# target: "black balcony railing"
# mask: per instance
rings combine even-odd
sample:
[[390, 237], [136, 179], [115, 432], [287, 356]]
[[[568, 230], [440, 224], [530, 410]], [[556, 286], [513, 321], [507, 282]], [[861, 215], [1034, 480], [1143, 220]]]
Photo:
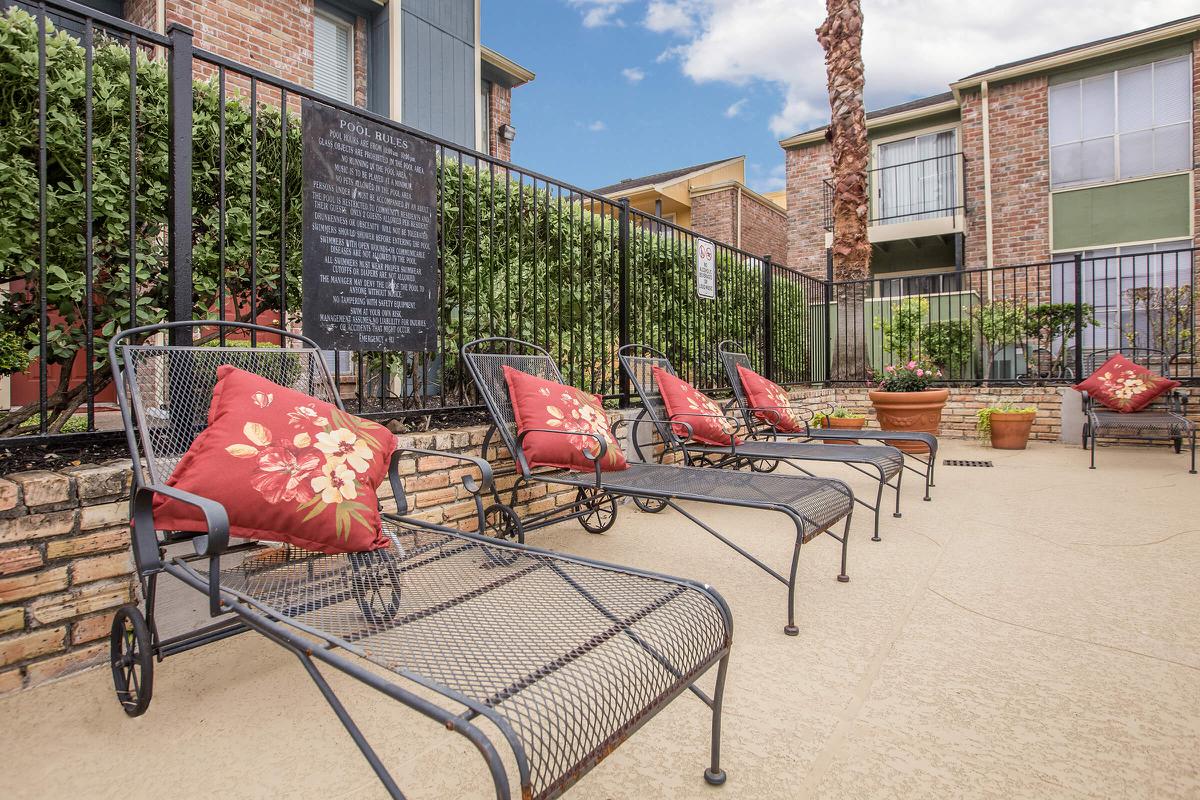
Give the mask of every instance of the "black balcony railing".
[[[868, 172], [870, 203], [869, 225], [882, 225], [954, 216], [964, 211], [965, 185], [965, 158], [961, 151], [897, 164], [871, 168]], [[833, 205], [834, 189], [831, 181], [825, 179], [822, 186], [824, 227], [826, 231], [833, 231]]]

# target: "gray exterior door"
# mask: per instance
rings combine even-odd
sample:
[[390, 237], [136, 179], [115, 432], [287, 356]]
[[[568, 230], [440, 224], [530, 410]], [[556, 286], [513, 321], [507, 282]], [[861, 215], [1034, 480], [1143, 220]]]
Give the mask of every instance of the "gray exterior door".
[[470, 148], [476, 145], [475, 118], [478, 88], [475, 84], [475, 0], [402, 0], [402, 123]]

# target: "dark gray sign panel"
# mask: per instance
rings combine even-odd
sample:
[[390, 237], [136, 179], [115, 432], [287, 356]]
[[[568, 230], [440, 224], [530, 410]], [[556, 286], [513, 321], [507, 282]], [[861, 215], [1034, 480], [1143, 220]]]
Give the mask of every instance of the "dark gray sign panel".
[[304, 190], [303, 195], [303, 332], [324, 348], [340, 350], [393, 351], [434, 351], [437, 345], [438, 266], [437, 261], [435, 148], [429, 142], [306, 98], [302, 105]]

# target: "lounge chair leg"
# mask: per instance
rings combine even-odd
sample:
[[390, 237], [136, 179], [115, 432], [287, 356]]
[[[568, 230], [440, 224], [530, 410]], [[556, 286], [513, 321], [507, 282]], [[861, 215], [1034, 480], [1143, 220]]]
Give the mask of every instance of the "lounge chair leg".
[[799, 632], [795, 622], [795, 615], [794, 611], [796, 579], [801, 545], [803, 541], [803, 528], [798, 521], [796, 527], [796, 536], [788, 583], [788, 622], [784, 629], [785, 634], [791, 636], [797, 636]]
[[877, 493], [876, 502], [874, 508], [874, 534], [871, 541], [882, 541], [879, 534], [882, 497], [884, 485], [884, 480], [881, 472]]
[[727, 775], [720, 767], [720, 745], [723, 697], [729, 656], [728, 652], [720, 661], [712, 703], [712, 721], [711, 758], [710, 767], [705, 770], [704, 778], [707, 783], [714, 786], [723, 785], [726, 781]]
[[843, 533], [842, 542], [841, 571], [837, 578], [838, 582], [849, 582], [850, 579], [847, 573], [848, 541], [852, 516], [852, 512], [847, 516]]
[[1095, 461], [1096, 437], [1094, 432], [1090, 432], [1090, 465], [1089, 469], [1096, 470]]
[[902, 514], [900, 510], [901, 495], [901, 491], [903, 475], [903, 468], [897, 474], [896, 478], [897, 482], [895, 486], [895, 510], [893, 516], [895, 518], [901, 518]]
[[1196, 432], [1194, 427], [1191, 433], [1190, 450], [1191, 448], [1191, 467], [1188, 474], [1197, 474], [1196, 463]]

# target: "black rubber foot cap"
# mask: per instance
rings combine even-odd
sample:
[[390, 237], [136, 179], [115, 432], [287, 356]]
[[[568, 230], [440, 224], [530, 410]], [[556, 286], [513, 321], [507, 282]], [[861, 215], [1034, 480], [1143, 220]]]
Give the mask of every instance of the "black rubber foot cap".
[[872, 541], [878, 542], [883, 540], [877, 535], [872, 537]]
[[929, 497], [925, 497], [922, 499], [926, 502], [930, 502], [931, 500], [931, 498]]
[[892, 514], [893, 518], [900, 518], [902, 517], [902, 513], [898, 512]]
[[791, 625], [787, 625], [784, 629], [785, 634], [791, 636], [798, 636], [799, 631], [797, 626]]
[[842, 583], [849, 582], [850, 580], [849, 576], [844, 574], [837, 575], [837, 581]]
[[706, 769], [704, 775], [705, 781], [709, 784], [715, 786], [723, 785], [726, 781], [726, 771], [720, 770], [714, 773], [711, 769]]

